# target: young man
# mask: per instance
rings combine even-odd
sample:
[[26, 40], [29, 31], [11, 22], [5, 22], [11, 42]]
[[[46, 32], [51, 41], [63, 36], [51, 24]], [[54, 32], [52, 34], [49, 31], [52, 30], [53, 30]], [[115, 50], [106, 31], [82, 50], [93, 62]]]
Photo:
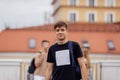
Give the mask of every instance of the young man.
[[[83, 59], [83, 55], [80, 47], [78, 43], [73, 41], [68, 41], [67, 36], [68, 32], [67, 34], [67, 24], [64, 22], [61, 21], [57, 23], [54, 26], [54, 30], [56, 34], [56, 39], [57, 39], [56, 43], [49, 48], [47, 60], [47, 67], [45, 80], [80, 80], [82, 78], [82, 80], [86, 80], [86, 69]], [[78, 70], [75, 69], [77, 69], [76, 66], [78, 66]], [[68, 45], [71, 43], [72, 43], [72, 45]], [[69, 48], [72, 47], [71, 49]], [[82, 77], [81, 76], [82, 74]]]
[[50, 42], [46, 40], [44, 40], [40, 43], [42, 44], [42, 49], [36, 54], [35, 59], [35, 66], [36, 68], [34, 74], [34, 80], [45, 80], [45, 75], [46, 69], [47, 65], [46, 67], [47, 64], [46, 63], [48, 50]]

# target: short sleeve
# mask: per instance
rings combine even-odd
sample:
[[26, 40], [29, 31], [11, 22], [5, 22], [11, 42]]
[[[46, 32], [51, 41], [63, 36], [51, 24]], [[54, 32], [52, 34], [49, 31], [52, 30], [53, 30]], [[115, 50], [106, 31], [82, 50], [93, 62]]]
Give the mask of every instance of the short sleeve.
[[76, 42], [74, 42], [73, 47], [75, 54], [77, 58], [79, 57], [83, 57], [82, 51], [80, 45]]
[[54, 63], [54, 59], [53, 54], [54, 53], [52, 48], [54, 47], [52, 46], [51, 46], [48, 51], [47, 62]]

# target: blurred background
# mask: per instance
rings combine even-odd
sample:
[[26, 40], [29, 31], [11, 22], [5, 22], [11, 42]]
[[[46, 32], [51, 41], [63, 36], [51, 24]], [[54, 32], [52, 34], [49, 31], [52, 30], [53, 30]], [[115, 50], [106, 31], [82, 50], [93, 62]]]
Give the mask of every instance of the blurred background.
[[51, 45], [55, 43], [56, 41], [55, 35], [53, 29], [53, 25], [58, 21], [64, 21], [68, 24], [69, 34], [68, 36], [69, 40], [77, 41], [80, 44], [81, 48], [88, 48], [88, 49], [90, 53], [91, 65], [92, 63], [90, 80], [120, 80], [120, 47], [120, 0], [0, 0], [0, 80], [27, 80], [27, 72], [30, 62], [35, 55], [37, 51], [41, 50], [41, 42], [44, 38], [45, 39], [50, 41]]

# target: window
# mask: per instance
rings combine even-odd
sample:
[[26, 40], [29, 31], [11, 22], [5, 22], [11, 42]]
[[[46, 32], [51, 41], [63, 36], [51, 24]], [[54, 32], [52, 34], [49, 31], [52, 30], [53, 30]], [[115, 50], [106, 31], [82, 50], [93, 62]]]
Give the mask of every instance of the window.
[[83, 40], [85, 41], [82, 41], [82, 44], [83, 48], [90, 48], [90, 46], [87, 40]]
[[115, 0], [106, 0], [106, 2], [105, 2], [107, 7], [113, 7], [115, 4]]
[[106, 22], [109, 23], [113, 23], [114, 21], [114, 14], [112, 13], [106, 13]]
[[94, 22], [95, 21], [95, 17], [93, 13], [90, 13], [89, 16], [89, 22]]
[[77, 3], [77, 1], [79, 0], [67, 0], [70, 2], [68, 2], [70, 6], [77, 6], [78, 1]]
[[97, 4], [98, 0], [87, 0], [87, 6], [89, 7], [93, 7], [97, 6]]
[[29, 42], [29, 48], [36, 48], [36, 39], [30, 39]]
[[115, 48], [115, 46], [112, 40], [108, 40], [107, 43], [109, 51], [110, 50], [114, 50]]
[[113, 15], [112, 14], [108, 14], [107, 17], [107, 22], [108, 22], [112, 23], [113, 21]]
[[94, 7], [95, 5], [95, 0], [89, 0], [89, 7]]
[[75, 22], [76, 20], [76, 14], [75, 13], [71, 13], [70, 16], [70, 22]]
[[71, 22], [77, 22], [78, 20], [78, 12], [76, 11], [69, 11], [68, 14], [68, 21]]
[[87, 12], [87, 17], [86, 15], [87, 21], [91, 23], [96, 22], [97, 18], [97, 12]]
[[88, 12], [87, 15], [87, 21], [90, 22], [95, 22], [97, 18], [96, 13], [97, 12]]

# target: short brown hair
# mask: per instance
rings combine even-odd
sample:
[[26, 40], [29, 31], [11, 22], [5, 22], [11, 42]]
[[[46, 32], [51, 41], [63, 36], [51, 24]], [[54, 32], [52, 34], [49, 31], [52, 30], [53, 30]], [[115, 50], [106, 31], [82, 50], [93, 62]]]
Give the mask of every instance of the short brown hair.
[[54, 30], [58, 27], [64, 26], [67, 30], [68, 25], [64, 22], [62, 21], [57, 22], [54, 26]]
[[47, 43], [45, 42], [50, 43], [50, 41], [46, 40], [42, 40], [41, 42], [41, 46], [43, 46], [43, 43]]
[[41, 44], [42, 43], [46, 42], [51, 43], [47, 40], [42, 40]]

